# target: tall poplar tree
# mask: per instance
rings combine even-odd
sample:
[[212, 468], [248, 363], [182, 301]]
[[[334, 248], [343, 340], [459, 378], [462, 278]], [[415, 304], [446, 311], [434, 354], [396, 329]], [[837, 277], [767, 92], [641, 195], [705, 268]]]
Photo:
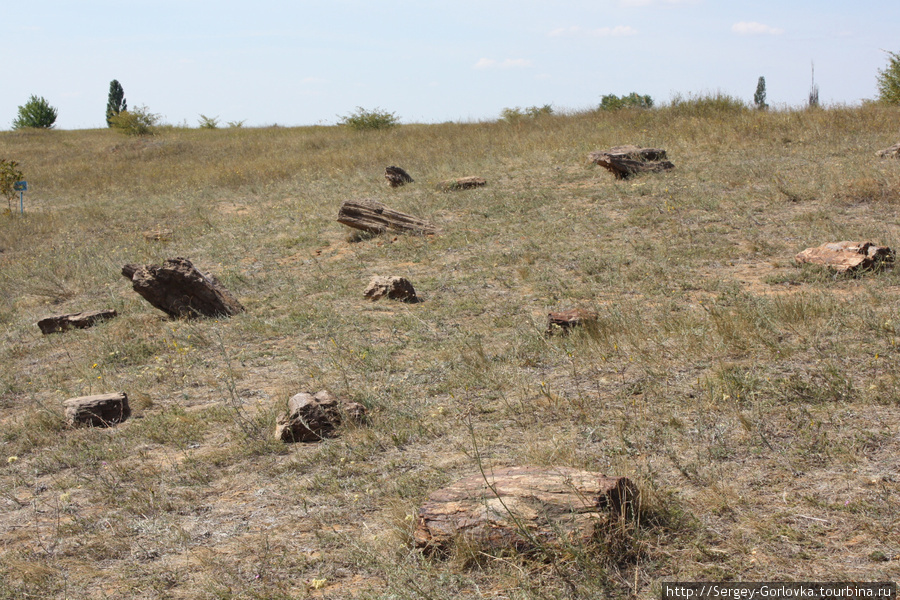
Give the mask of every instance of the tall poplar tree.
[[127, 111], [127, 103], [124, 96], [124, 90], [120, 83], [114, 79], [110, 84], [108, 100], [106, 112], [106, 121], [108, 126], [111, 127], [111, 118], [119, 114], [120, 112]]

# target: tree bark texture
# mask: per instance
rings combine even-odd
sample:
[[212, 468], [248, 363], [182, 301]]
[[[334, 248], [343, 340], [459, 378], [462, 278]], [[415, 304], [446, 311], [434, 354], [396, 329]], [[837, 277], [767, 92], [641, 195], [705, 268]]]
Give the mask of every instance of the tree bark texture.
[[371, 233], [378, 234], [388, 231], [423, 235], [436, 233], [437, 229], [428, 221], [394, 210], [379, 202], [373, 200], [365, 199], [357, 201], [345, 201], [340, 208], [337, 221], [344, 225]]

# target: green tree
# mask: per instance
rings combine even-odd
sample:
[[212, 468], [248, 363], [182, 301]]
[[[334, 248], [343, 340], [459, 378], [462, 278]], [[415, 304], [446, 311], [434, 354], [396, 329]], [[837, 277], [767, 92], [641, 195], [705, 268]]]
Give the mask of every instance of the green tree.
[[648, 109], [653, 107], [653, 101], [650, 95], [641, 95], [633, 92], [628, 95], [619, 97], [613, 94], [605, 95], [601, 97], [601, 102], [600, 106], [601, 110], [617, 110], [631, 108]]
[[892, 105], [900, 105], [900, 53], [885, 51], [889, 56], [889, 62], [887, 67], [879, 72], [877, 84], [880, 101]]
[[39, 97], [32, 95], [26, 104], [18, 107], [18, 115], [12, 124], [13, 129], [34, 128], [44, 128], [48, 129], [54, 126], [58, 113], [56, 108], [52, 107], [43, 97]]
[[108, 127], [112, 127], [111, 118], [127, 110], [127, 103], [124, 94], [124, 90], [120, 83], [114, 79], [110, 83], [107, 107], [106, 110], [106, 120]]
[[760, 75], [753, 101], [758, 110], [765, 110], [769, 107], [766, 101], [766, 83], [764, 77]]
[[111, 127], [128, 135], [142, 136], [155, 134], [156, 126], [159, 121], [159, 115], [150, 112], [146, 106], [140, 106], [130, 111], [124, 110], [110, 119]]

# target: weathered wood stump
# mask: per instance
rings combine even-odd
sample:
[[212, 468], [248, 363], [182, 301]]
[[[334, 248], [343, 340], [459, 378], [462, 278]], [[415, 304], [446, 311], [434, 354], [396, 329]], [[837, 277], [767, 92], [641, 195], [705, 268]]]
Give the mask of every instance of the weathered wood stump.
[[389, 230], [397, 232], [424, 235], [437, 233], [437, 229], [431, 223], [413, 216], [394, 210], [379, 202], [373, 200], [365, 199], [364, 200], [343, 202], [340, 208], [337, 220], [341, 224], [371, 233], [379, 234]]
[[314, 395], [304, 392], [297, 394], [290, 399], [288, 405], [288, 412], [278, 417], [275, 432], [275, 438], [287, 443], [298, 442], [316, 442], [332, 435], [335, 430], [346, 418], [354, 422], [362, 422], [365, 418], [366, 410], [364, 406], [358, 403], [339, 400], [326, 390], [322, 390]]
[[172, 230], [166, 229], [159, 228], [143, 232], [143, 237], [148, 241], [171, 241], [173, 234]]
[[167, 260], [161, 265], [144, 265], [126, 264], [122, 270], [122, 275], [131, 280], [133, 289], [155, 307], [175, 318], [204, 316], [213, 317], [233, 316], [244, 311], [244, 307], [211, 275], [202, 273], [187, 259], [179, 257]]
[[437, 186], [439, 190], [447, 192], [452, 191], [467, 190], [485, 186], [487, 182], [485, 178], [472, 176], [470, 177], [466, 177], [442, 181]]
[[48, 334], [66, 331], [73, 328], [82, 329], [91, 327], [97, 323], [117, 316], [117, 312], [112, 309], [104, 309], [102, 310], [88, 311], [48, 317], [40, 320], [37, 324], [43, 334]]
[[567, 334], [572, 328], [579, 327], [596, 327], [598, 316], [596, 312], [578, 308], [559, 312], [552, 312], [548, 314], [548, 324], [547, 335], [553, 335], [558, 333]]
[[605, 151], [593, 152], [588, 155], [589, 161], [605, 168], [614, 174], [617, 179], [625, 179], [635, 174], [647, 172], [660, 172], [674, 168], [674, 164], [667, 160], [666, 151], [662, 149], [652, 148], [643, 148], [631, 145], [618, 146]]
[[369, 300], [376, 301], [383, 297], [408, 303], [416, 303], [420, 301], [411, 283], [405, 278], [396, 276], [386, 277], [376, 276], [369, 283], [363, 295]]
[[384, 176], [392, 188], [400, 187], [408, 183], [413, 183], [414, 181], [412, 177], [402, 168], [395, 166], [387, 166], [385, 170]]
[[879, 246], [871, 242], [842, 241], [842, 242], [825, 243], [818, 247], [805, 249], [794, 257], [798, 264], [806, 263], [824, 265], [838, 272], [851, 272], [889, 265], [894, 262], [894, 251], [888, 247]]
[[454, 542], [461, 539], [487, 550], [512, 549], [522, 551], [534, 549], [536, 545], [554, 545], [563, 542], [589, 542], [594, 535], [596, 527], [634, 514], [638, 507], [639, 499], [636, 488], [626, 477], [607, 477], [603, 474], [562, 467], [512, 467], [470, 476], [432, 494], [419, 511], [414, 536], [417, 547], [441, 551], [450, 550]]
[[882, 158], [900, 158], [900, 141], [898, 143], [886, 149], [877, 152], [876, 155]]
[[125, 421], [131, 414], [126, 393], [121, 392], [73, 398], [64, 402], [66, 419], [70, 426], [76, 426], [80, 425], [96, 427], [108, 427]]

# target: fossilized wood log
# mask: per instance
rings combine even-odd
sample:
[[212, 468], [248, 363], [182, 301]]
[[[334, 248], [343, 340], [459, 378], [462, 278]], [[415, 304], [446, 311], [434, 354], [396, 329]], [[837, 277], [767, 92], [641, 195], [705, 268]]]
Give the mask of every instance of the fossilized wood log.
[[123, 392], [72, 398], [64, 402], [66, 419], [70, 426], [84, 425], [98, 427], [108, 427], [124, 421], [130, 416], [131, 412], [129, 407], [127, 395]]
[[642, 148], [631, 145], [615, 147], [605, 151], [593, 152], [589, 154], [589, 161], [605, 168], [614, 174], [617, 179], [625, 179], [636, 173], [665, 171], [674, 168], [674, 164], [667, 160], [666, 150], [656, 148]]
[[358, 403], [339, 400], [326, 390], [322, 390], [314, 395], [304, 392], [295, 395], [289, 400], [287, 413], [278, 417], [275, 432], [275, 438], [287, 443], [298, 442], [316, 442], [333, 434], [334, 430], [342, 423], [345, 417], [355, 422], [361, 422], [365, 419], [366, 411], [365, 407]]
[[467, 190], [485, 186], [487, 182], [485, 178], [472, 176], [443, 181], [438, 184], [438, 189], [442, 191], [450, 191]]
[[571, 328], [584, 326], [589, 327], [596, 326], [598, 317], [597, 313], [583, 309], [576, 308], [570, 310], [558, 312], [552, 312], [548, 314], [548, 325], [547, 334], [550, 335], [557, 333], [567, 333]]
[[168, 259], [161, 265], [144, 265], [126, 264], [122, 269], [122, 274], [131, 280], [133, 289], [155, 307], [173, 317], [222, 316], [232, 316], [244, 312], [244, 308], [230, 292], [221, 286], [213, 276], [199, 272], [188, 259], [178, 257], [172, 259]]
[[413, 178], [402, 168], [395, 166], [387, 166], [384, 175], [391, 187], [395, 188], [410, 183], [414, 182]]
[[634, 514], [639, 502], [636, 487], [625, 477], [607, 477], [599, 473], [561, 467], [511, 467], [473, 475], [433, 493], [419, 511], [414, 536], [417, 547], [443, 551], [448, 551], [456, 540], [463, 539], [481, 548], [493, 550], [510, 549], [525, 551], [534, 548], [536, 544], [581, 543], [590, 541], [597, 527]]
[[86, 311], [49, 317], [40, 320], [36, 323], [44, 335], [59, 332], [64, 332], [73, 328], [82, 329], [90, 327], [101, 321], [113, 318], [117, 316], [117, 312], [112, 309], [102, 309], [104, 310]]
[[405, 278], [396, 276], [388, 277], [375, 276], [369, 283], [364, 293], [365, 298], [376, 301], [383, 297], [408, 303], [416, 303], [420, 301], [411, 283]]
[[877, 156], [884, 158], [896, 158], [900, 157], [900, 141], [898, 143], [886, 149], [876, 152]]
[[795, 260], [801, 264], [807, 263], [824, 265], [838, 272], [847, 272], [870, 269], [880, 265], [888, 265], [894, 262], [894, 251], [887, 247], [868, 242], [844, 241], [840, 242], [826, 243], [818, 247], [806, 249], [796, 255]]
[[403, 233], [408, 233], [424, 235], [437, 233], [437, 229], [429, 222], [407, 214], [394, 210], [379, 202], [367, 199], [356, 201], [344, 201], [340, 208], [337, 221], [350, 227], [372, 233], [378, 234], [388, 230]]

